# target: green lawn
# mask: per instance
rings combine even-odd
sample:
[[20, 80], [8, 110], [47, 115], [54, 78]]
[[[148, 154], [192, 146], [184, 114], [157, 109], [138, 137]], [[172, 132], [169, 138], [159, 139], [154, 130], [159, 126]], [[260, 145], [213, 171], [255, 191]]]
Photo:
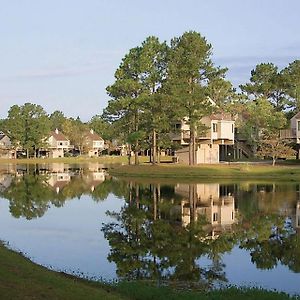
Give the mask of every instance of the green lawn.
[[227, 164], [205, 165], [190, 166], [177, 164], [164, 164], [156, 165], [142, 164], [137, 166], [133, 165], [117, 166], [110, 169], [110, 174], [116, 176], [133, 177], [162, 178], [183, 178], [207, 180], [218, 179], [224, 179], [245, 180], [254, 179], [256, 180], [265, 179], [293, 181], [300, 180], [300, 165], [282, 165], [274, 166], [263, 164], [258, 164], [242, 163], [240, 164]]
[[109, 292], [109, 289], [105, 290], [102, 285], [96, 283], [83, 280], [60, 273], [58, 273], [32, 263], [21, 255], [7, 249], [0, 243], [0, 299], [10, 300], [52, 299], [50, 300], [61, 299], [67, 300], [98, 299], [105, 299], [109, 300], [120, 299], [129, 299], [125, 297], [121, 297], [117, 292]]

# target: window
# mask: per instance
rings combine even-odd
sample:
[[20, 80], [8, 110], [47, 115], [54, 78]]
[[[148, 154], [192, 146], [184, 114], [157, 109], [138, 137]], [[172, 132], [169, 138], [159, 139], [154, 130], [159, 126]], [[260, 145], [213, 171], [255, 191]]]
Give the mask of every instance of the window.
[[297, 128], [299, 132], [300, 130], [300, 121], [297, 121]]
[[213, 132], [217, 132], [217, 124], [215, 123], [213, 123]]
[[213, 213], [213, 222], [216, 222], [218, 219], [218, 213]]
[[232, 133], [234, 133], [234, 124], [232, 124]]
[[175, 126], [176, 131], [177, 130], [181, 129], [181, 123], [176, 123]]

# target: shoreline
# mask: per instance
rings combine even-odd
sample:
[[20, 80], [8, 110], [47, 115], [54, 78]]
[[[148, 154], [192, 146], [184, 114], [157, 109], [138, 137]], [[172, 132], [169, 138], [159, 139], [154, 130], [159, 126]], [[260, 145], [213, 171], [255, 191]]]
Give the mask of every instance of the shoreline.
[[224, 300], [251, 299], [266, 299], [273, 300], [300, 299], [296, 296], [293, 296], [280, 292], [264, 290], [260, 288], [245, 288], [229, 287], [221, 290], [203, 291], [177, 290], [165, 286], [157, 287], [157, 284], [151, 284], [147, 281], [122, 282], [110, 284], [83, 279], [63, 272], [57, 272], [32, 262], [29, 258], [25, 257], [22, 253], [7, 248], [3, 242], [0, 242], [0, 261], [1, 265], [0, 274], [1, 278], [0, 285], [1, 296], [5, 299], [60, 299], [65, 300], [70, 299], [74, 300], [87, 299], [105, 299], [109, 300], [122, 299], [149, 300], [152, 299], [162, 300], [169, 299], [201, 299], [205, 300], [214, 299]]
[[121, 177], [128, 177], [132, 178], [136, 177], [141, 178], [158, 178], [189, 179], [196, 180], [198, 179], [211, 181], [216, 179], [225, 180], [269, 180], [292, 181], [300, 181], [300, 167], [297, 165], [282, 165], [274, 166], [263, 164], [255, 164], [237, 163], [235, 164], [202, 165], [190, 166], [176, 164], [144, 165], [132, 165], [114, 166], [110, 169], [109, 173], [114, 176]]

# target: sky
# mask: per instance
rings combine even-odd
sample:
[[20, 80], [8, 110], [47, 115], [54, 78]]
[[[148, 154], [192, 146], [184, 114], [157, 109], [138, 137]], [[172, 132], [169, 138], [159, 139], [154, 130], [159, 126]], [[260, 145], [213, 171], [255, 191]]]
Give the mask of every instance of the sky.
[[271, 62], [281, 69], [300, 57], [300, 24], [299, 20], [300, 0], [150, 0], [27, 0], [0, 0], [0, 118], [6, 118], [9, 109], [13, 104], [22, 105], [27, 102], [39, 104], [50, 114], [56, 110], [62, 111], [66, 117], [79, 117], [84, 121], [88, 121], [95, 115], [100, 114], [107, 105], [109, 98], [106, 92], [106, 87], [114, 83], [114, 73], [120, 64], [122, 59], [131, 48], [138, 46], [149, 36], [153, 35], [169, 43], [173, 37], [178, 37], [186, 31], [195, 30], [206, 38], [213, 48], [212, 59], [215, 65], [228, 68], [227, 78], [236, 87], [249, 81], [251, 71], [257, 64]]

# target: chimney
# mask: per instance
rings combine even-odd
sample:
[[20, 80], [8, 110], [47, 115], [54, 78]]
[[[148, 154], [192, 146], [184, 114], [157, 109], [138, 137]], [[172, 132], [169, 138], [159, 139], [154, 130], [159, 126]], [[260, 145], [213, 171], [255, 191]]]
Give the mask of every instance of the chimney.
[[59, 133], [59, 132], [57, 128], [55, 130], [56, 135], [57, 134]]
[[93, 134], [94, 132], [94, 130], [92, 129], [90, 129], [90, 133]]

